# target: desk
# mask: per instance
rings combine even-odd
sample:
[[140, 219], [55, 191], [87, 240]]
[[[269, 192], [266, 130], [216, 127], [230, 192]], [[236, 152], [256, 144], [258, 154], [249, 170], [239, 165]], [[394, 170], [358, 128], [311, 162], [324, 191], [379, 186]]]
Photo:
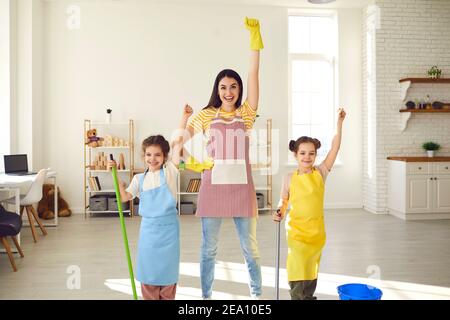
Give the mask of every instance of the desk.
[[[15, 191], [16, 213], [20, 215], [20, 187], [26, 186], [30, 186], [36, 175], [28, 175], [22, 176], [8, 175], [0, 172], [0, 190], [5, 191]], [[56, 177], [56, 171], [48, 171], [46, 177], [47, 178], [53, 179], [54, 184], [55, 188], [54, 196], [55, 218], [53, 219], [53, 223], [43, 223], [44, 226], [48, 226], [52, 227], [58, 225], [58, 197], [57, 193], [58, 193]]]

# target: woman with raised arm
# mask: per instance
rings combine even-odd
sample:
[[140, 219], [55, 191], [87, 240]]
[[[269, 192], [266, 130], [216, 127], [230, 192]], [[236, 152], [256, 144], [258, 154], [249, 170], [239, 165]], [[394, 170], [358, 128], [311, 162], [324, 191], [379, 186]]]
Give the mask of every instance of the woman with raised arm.
[[258, 20], [245, 18], [245, 26], [250, 32], [250, 62], [247, 87], [247, 97], [242, 104], [243, 88], [243, 83], [238, 73], [230, 69], [222, 70], [216, 77], [208, 105], [194, 117], [187, 127], [190, 137], [198, 133], [204, 134], [208, 141], [206, 149], [211, 160], [207, 163], [193, 165], [194, 168], [202, 170], [201, 185], [199, 192], [196, 216], [201, 218], [202, 230], [202, 236], [200, 268], [202, 295], [203, 299], [211, 299], [219, 232], [221, 224], [223, 218], [232, 218], [235, 224], [244, 258], [247, 266], [250, 280], [250, 293], [253, 298], [258, 299], [261, 295], [261, 274], [260, 259], [256, 237], [257, 202], [249, 158], [249, 132], [253, 127], [259, 100], [259, 69], [260, 51], [263, 47]]

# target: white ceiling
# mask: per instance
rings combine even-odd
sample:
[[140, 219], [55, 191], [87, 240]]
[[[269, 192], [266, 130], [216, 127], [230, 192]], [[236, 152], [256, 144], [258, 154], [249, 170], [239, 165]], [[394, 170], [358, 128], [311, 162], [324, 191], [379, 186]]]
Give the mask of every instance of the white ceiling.
[[[228, 4], [233, 3], [233, 4], [256, 5], [278, 6], [289, 7], [297, 7], [320, 8], [361, 8], [369, 4], [374, 2], [374, 0], [337, 0], [332, 3], [319, 5], [312, 4], [305, 0], [203, 0], [199, 0], [197, 1], [207, 3]], [[121, 1], [128, 1], [126, 0], [118, 0]]]
[[[329, 4], [315, 5], [310, 3], [306, 0], [78, 0], [77, 2], [106, 2], [134, 2], [138, 1], [160, 3], [171, 3], [191, 5], [196, 4], [210, 4], [243, 5], [270, 6], [292, 7], [315, 8], [361, 8], [374, 2], [374, 0], [337, 0]], [[63, 1], [67, 2], [67, 0], [43, 0], [49, 2], [54, 2]]]

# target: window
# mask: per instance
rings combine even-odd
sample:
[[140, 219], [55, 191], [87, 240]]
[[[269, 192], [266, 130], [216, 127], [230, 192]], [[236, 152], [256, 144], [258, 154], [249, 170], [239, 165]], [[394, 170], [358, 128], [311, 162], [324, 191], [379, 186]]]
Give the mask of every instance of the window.
[[321, 14], [303, 13], [290, 13], [288, 18], [289, 72], [289, 118], [290, 127], [289, 136], [294, 140], [301, 136], [309, 136], [319, 139], [323, 145], [318, 151], [318, 161], [323, 160], [330, 149], [335, 129], [335, 109], [337, 98], [337, 20], [334, 11]]

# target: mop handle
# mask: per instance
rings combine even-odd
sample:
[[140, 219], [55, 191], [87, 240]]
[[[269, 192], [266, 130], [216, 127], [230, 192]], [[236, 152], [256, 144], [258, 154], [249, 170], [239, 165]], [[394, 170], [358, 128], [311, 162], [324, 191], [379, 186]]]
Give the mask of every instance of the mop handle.
[[279, 271], [280, 251], [280, 221], [277, 221], [276, 224], [276, 270], [275, 280], [276, 300], [279, 300]]
[[[276, 296], [276, 300], [279, 300], [279, 277], [280, 249], [280, 229], [281, 221], [276, 221], [276, 269], [275, 282]], [[283, 199], [281, 208], [279, 208], [276, 212], [277, 214], [279, 209], [281, 216], [284, 216], [286, 212], [288, 205], [288, 201], [287, 199]]]
[[[124, 218], [123, 216], [121, 200], [119, 187], [116, 168], [115, 165], [112, 169], [112, 173], [118, 208], [122, 233], [124, 242], [127, 259], [128, 266], [133, 294], [134, 300], [138, 300], [135, 284], [134, 277], [133, 269], [131, 259], [128, 242], [127, 235]], [[110, 158], [113, 162], [113, 156], [111, 153]]]

